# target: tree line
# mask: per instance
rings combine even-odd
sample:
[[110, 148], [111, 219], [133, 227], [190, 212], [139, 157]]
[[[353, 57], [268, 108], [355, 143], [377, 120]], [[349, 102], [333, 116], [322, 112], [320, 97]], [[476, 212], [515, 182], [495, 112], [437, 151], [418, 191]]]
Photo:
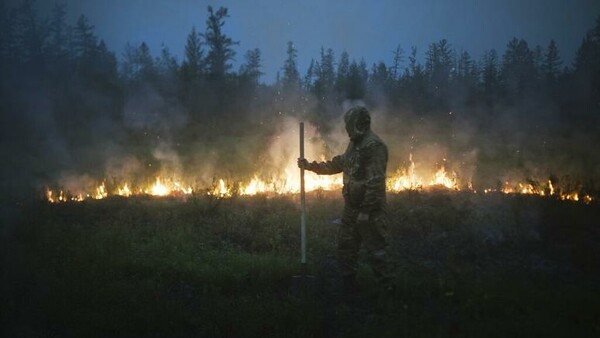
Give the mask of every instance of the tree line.
[[[400, 45], [388, 52], [392, 57], [391, 65], [380, 61], [369, 66], [364, 59], [353, 57], [343, 50], [338, 56], [331, 48], [323, 48], [303, 73], [298, 68], [298, 51], [292, 41], [287, 43], [286, 56], [273, 84], [261, 82], [263, 61], [260, 48], [248, 49], [238, 70], [234, 68], [237, 41], [223, 32], [229, 14], [228, 9], [208, 6], [204, 26], [192, 28], [187, 37], [182, 60], [178, 60], [166, 45], [154, 54], [145, 42], [126, 45], [120, 56], [108, 49], [102, 38], [96, 35], [93, 24], [82, 14], [75, 23], [67, 23], [65, 3], [57, 2], [48, 17], [39, 17], [32, 0], [25, 0], [15, 8], [0, 8], [0, 71], [2, 75], [0, 108], [7, 139], [29, 137], [24, 148], [41, 142], [38, 130], [33, 129], [35, 115], [21, 114], [42, 107], [50, 113], [48, 119], [65, 148], [75, 157], [86, 160], [86, 152], [98, 153], [106, 137], [131, 151], [151, 156], [151, 149], [159, 142], [149, 136], [161, 136], [161, 119], [140, 128], [132, 128], [127, 119], [154, 109], [167, 121], [171, 119], [168, 112], [173, 107], [185, 112], [186, 120], [163, 137], [180, 146], [176, 151], [184, 154], [193, 151], [186, 144], [222, 145], [224, 137], [243, 136], [274, 119], [282, 112], [307, 118], [325, 130], [340, 113], [341, 107], [346, 100], [361, 100], [371, 107], [393, 112], [404, 111], [416, 120], [424, 118], [433, 123], [445, 124], [451, 111], [463, 111], [472, 124], [483, 129], [493, 127], [499, 114], [509, 111], [512, 117], [523, 124], [521, 132], [529, 133], [534, 123], [546, 124], [548, 108], [554, 112], [552, 132], [571, 133], [575, 131], [589, 133], [597, 138], [596, 127], [600, 119], [600, 16], [593, 28], [584, 36], [572, 64], [561, 59], [558, 45], [551, 39], [546, 46], [531, 46], [523, 39], [514, 38], [508, 42], [504, 51], [488, 50], [478, 59], [464, 50], [457, 50], [445, 39], [429, 44], [423, 63], [415, 46], [406, 51]], [[138, 103], [150, 93], [159, 99], [153, 108]]]

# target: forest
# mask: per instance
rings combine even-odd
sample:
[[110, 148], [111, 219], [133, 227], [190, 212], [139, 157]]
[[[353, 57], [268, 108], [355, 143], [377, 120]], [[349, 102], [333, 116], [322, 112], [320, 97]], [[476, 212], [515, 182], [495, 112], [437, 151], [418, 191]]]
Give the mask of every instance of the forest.
[[[286, 52], [274, 82], [267, 83], [261, 49], [238, 51], [239, 40], [224, 33], [231, 15], [227, 7], [201, 9], [180, 54], [166, 45], [154, 51], [144, 41], [128, 43], [122, 50], [110, 50], [85, 14], [69, 23], [66, 4], [58, 1], [49, 14], [40, 14], [33, 0], [24, 0], [10, 7], [0, 0], [0, 304], [0, 336], [13, 337], [505, 337], [600, 337], [600, 227], [600, 151], [600, 16], [582, 39], [574, 60], [561, 59], [560, 48], [552, 39], [544, 46], [533, 46], [518, 36], [506, 42], [505, 50], [488, 50], [479, 58], [443, 39], [430, 43], [426, 50], [397, 45], [378, 53], [393, 62], [368, 64], [362, 56], [323, 47], [306, 69], [298, 69], [300, 52], [292, 40], [280, 48]], [[226, 182], [252, 180], [255, 188], [273, 175], [297, 173], [298, 121], [307, 124], [307, 153], [311, 159], [326, 158], [343, 150], [348, 141], [342, 117], [346, 109], [359, 103], [371, 110], [373, 130], [388, 144], [389, 153], [387, 182], [393, 185], [398, 173], [445, 170], [457, 176], [451, 184], [387, 190], [387, 238], [393, 273], [391, 290], [380, 288], [361, 250], [358, 271], [359, 292], [353, 297], [344, 296], [336, 254], [337, 223], [344, 206], [339, 189], [317, 188], [307, 192], [307, 271], [315, 277], [310, 287], [299, 293], [292, 280], [300, 272], [300, 196], [293, 190], [278, 194], [230, 190]], [[171, 175], [189, 183], [174, 195], [165, 190], [116, 193], [120, 183], [143, 184]], [[71, 199], [48, 195], [49, 189], [74, 194], [89, 184], [100, 195]], [[524, 191], [507, 190], [509, 182], [526, 184]], [[217, 181], [221, 192], [203, 193]]]
[[561, 59], [558, 45], [551, 39], [546, 46], [532, 46], [517, 37], [507, 41], [505, 51], [487, 50], [478, 60], [464, 50], [457, 50], [445, 39], [431, 43], [426, 51], [390, 45], [393, 62], [368, 64], [359, 56], [322, 47], [305, 71], [297, 68], [298, 51], [291, 40], [285, 47], [287, 52], [274, 83], [264, 83], [260, 49], [246, 50], [239, 70], [233, 68], [238, 41], [222, 32], [229, 16], [228, 8], [207, 8], [204, 21], [201, 14], [188, 35], [181, 61], [167, 47], [152, 52], [145, 42], [127, 44], [123, 51], [110, 51], [91, 23], [83, 14], [74, 22], [66, 22], [66, 4], [57, 2], [49, 16], [38, 15], [33, 1], [23, 1], [19, 6], [0, 10], [0, 47], [2, 151], [9, 164], [2, 167], [5, 183], [12, 193], [31, 194], [66, 177], [84, 175], [97, 179], [126, 175], [151, 176], [163, 170], [178, 171], [207, 183], [216, 177], [249, 177], [274, 161], [265, 152], [287, 117], [307, 121], [317, 129], [323, 155], [333, 155], [345, 141], [330, 136], [340, 129], [342, 113], [352, 104], [364, 104], [374, 113], [374, 127], [390, 145], [390, 171], [406, 162], [410, 153], [432, 166], [442, 162], [481, 189], [491, 187], [508, 178], [565, 181], [590, 194], [598, 190], [598, 152], [590, 145], [599, 142], [600, 68], [600, 18], [584, 37], [573, 61]]

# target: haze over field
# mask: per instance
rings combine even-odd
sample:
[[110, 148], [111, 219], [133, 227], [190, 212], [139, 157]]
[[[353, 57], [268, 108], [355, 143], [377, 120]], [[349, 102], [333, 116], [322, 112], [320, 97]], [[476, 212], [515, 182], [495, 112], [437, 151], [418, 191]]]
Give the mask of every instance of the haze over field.
[[[235, 1], [228, 7], [212, 7], [202, 3], [139, 2], [83, 1], [74, 3], [37, 1], [5, 1], [1, 13], [0, 56], [2, 71], [2, 150], [8, 164], [3, 167], [3, 184], [11, 194], [39, 196], [48, 188], [67, 191], [74, 195], [113, 194], [126, 187], [143, 193], [160, 179], [171, 182], [171, 190], [210, 189], [223, 179], [226, 185], [272, 184], [285, 186], [295, 178], [294, 160], [297, 156], [297, 121], [309, 123], [308, 147], [310, 159], [328, 158], [343, 151], [347, 140], [340, 116], [355, 103], [367, 106], [373, 115], [373, 129], [385, 139], [391, 152], [388, 172], [391, 182], [412, 172], [414, 182], [430, 182], [441, 168], [459, 189], [532, 190], [546, 194], [554, 190], [595, 195], [600, 171], [598, 150], [587, 145], [597, 143], [599, 62], [600, 24], [592, 19], [600, 10], [593, 2], [532, 2], [522, 8], [511, 2], [476, 4], [458, 2], [450, 9], [444, 1], [414, 5], [383, 2], [367, 5], [359, 1], [341, 5], [324, 1], [309, 13], [304, 6], [263, 1], [252, 7]], [[450, 21], [447, 10], [455, 14]]]

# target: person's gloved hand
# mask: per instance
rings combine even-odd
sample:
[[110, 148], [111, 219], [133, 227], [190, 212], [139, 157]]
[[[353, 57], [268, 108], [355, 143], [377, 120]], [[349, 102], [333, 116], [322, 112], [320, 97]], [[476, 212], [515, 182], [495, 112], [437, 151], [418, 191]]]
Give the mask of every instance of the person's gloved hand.
[[297, 163], [298, 167], [302, 169], [309, 170], [310, 164], [305, 158], [298, 158]]

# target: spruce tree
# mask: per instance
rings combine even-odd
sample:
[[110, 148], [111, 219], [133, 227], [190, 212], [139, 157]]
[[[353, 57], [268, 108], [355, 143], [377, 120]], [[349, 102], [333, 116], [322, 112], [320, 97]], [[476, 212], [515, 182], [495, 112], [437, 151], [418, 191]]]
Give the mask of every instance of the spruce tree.
[[283, 72], [282, 85], [285, 90], [289, 90], [298, 88], [299, 84], [299, 73], [297, 67], [297, 50], [292, 42], [288, 41], [287, 45], [287, 49], [286, 53], [287, 57], [282, 68]]
[[201, 77], [205, 70], [205, 66], [204, 51], [202, 47], [202, 43], [199, 35], [196, 30], [194, 25], [191, 31], [188, 35], [186, 42], [185, 49], [185, 56], [182, 68], [183, 77], [188, 80], [197, 79]]
[[556, 80], [562, 64], [557, 46], [554, 40], [551, 40], [544, 54], [544, 60], [542, 66], [542, 71], [547, 81], [552, 82]]
[[232, 47], [239, 43], [234, 41], [221, 30], [225, 23], [225, 18], [229, 17], [227, 8], [221, 7], [215, 12], [211, 6], [207, 6], [209, 15], [206, 24], [206, 31], [204, 36], [208, 47], [207, 62], [209, 77], [218, 83], [223, 82], [232, 65], [230, 61], [234, 60], [235, 52]]

